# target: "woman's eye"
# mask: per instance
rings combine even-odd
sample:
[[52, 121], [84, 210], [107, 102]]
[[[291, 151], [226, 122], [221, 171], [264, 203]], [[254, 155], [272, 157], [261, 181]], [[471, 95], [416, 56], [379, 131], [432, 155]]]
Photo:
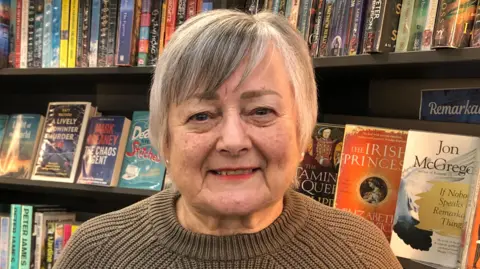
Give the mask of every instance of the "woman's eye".
[[268, 108], [258, 108], [256, 109], [255, 109], [253, 114], [258, 116], [262, 116], [267, 115], [273, 112], [273, 110]]
[[208, 120], [210, 118], [208, 114], [209, 113], [198, 113], [194, 115], [189, 118], [190, 122], [191, 120], [195, 121], [199, 121], [199, 122]]

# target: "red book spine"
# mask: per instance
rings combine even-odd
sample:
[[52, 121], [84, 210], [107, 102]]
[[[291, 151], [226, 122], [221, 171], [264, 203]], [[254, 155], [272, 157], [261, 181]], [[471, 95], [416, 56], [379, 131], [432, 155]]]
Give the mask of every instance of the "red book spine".
[[[22, 22], [22, 0], [17, 0], [16, 21], [15, 45], [15, 68], [20, 68], [21, 49], [21, 42]], [[23, 0], [26, 1], [28, 0]]]
[[64, 232], [63, 243], [63, 247], [65, 247], [71, 236], [72, 226], [71, 224], [64, 224]]
[[192, 17], [196, 15], [197, 13], [197, 0], [187, 0], [187, 11], [186, 18], [187, 20]]
[[167, 44], [173, 34], [175, 30], [176, 20], [177, 8], [178, 4], [178, 0], [167, 0], [167, 10], [166, 19], [165, 40], [165, 45]]

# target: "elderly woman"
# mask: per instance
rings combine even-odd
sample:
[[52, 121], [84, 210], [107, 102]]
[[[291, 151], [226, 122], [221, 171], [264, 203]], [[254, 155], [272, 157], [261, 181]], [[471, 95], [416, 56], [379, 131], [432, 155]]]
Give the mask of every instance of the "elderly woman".
[[334, 268], [392, 269], [401, 268], [385, 237], [376, 226], [361, 218], [342, 211], [327, 207], [292, 190], [297, 167], [302, 158], [316, 121], [317, 105], [316, 88], [312, 65], [306, 44], [285, 19], [271, 14], [249, 15], [235, 11], [219, 10], [195, 16], [178, 29], [158, 61], [150, 98], [150, 132], [152, 141], [164, 159], [176, 190], [166, 190], [124, 209], [95, 218], [83, 224], [68, 244], [55, 266], [56, 269], [97, 268]]

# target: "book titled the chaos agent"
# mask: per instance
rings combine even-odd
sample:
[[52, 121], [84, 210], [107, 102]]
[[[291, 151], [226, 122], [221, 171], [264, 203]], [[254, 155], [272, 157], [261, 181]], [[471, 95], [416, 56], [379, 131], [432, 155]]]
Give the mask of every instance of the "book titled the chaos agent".
[[120, 172], [124, 155], [125, 147], [131, 122], [130, 120], [122, 116], [103, 116], [99, 117], [93, 117], [90, 121], [85, 144], [82, 164], [80, 174], [77, 183], [84, 184], [89, 184], [105, 186], [116, 186], [118, 182]]
[[461, 242], [461, 235], [471, 188], [478, 175], [477, 171], [479, 162], [480, 138], [475, 137], [410, 130], [408, 134], [407, 145], [395, 214], [392, 237], [390, 246], [396, 256], [451, 268], [456, 268]]
[[398, 188], [399, 187], [407, 137], [407, 131], [383, 128], [346, 124], [345, 130], [344, 141], [335, 200], [335, 207], [360, 216], [372, 222], [382, 230], [388, 240], [390, 240], [395, 209], [396, 205]]
[[44, 116], [37, 114], [18, 114], [16, 115], [11, 115], [7, 125], [5, 138], [4, 139], [0, 151], [0, 176], [8, 176], [18, 178], [29, 179], [31, 174], [42, 131], [43, 131]]
[[118, 187], [157, 190], [161, 190], [164, 181], [165, 173], [165, 167], [159, 155], [151, 144], [149, 137], [149, 111], [134, 111], [122, 166]]
[[298, 184], [297, 191], [306, 195], [323, 204], [333, 207], [337, 182], [337, 175], [340, 162], [343, 142], [344, 130], [344, 126], [320, 123], [315, 126], [311, 144], [308, 147], [303, 159], [297, 170], [297, 176]]
[[80, 158], [88, 122], [89, 119], [94, 112], [90, 102], [52, 102], [49, 103], [45, 121], [45, 128], [43, 136], [32, 176], [32, 180], [42, 180], [72, 183], [75, 181], [77, 168]]
[[422, 90], [421, 95], [420, 114], [419, 116], [420, 120], [467, 123], [471, 123], [480, 124], [480, 88], [472, 88], [470, 89], [444, 89]]

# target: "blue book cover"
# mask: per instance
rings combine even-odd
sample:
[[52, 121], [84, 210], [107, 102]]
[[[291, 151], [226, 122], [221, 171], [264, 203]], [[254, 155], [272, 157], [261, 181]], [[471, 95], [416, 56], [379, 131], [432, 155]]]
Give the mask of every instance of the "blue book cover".
[[0, 0], [0, 68], [6, 68], [8, 64], [9, 48], [9, 36], [10, 20], [11, 22], [10, 15], [10, 0]]
[[60, 42], [61, 10], [61, 0], [53, 0], [52, 3], [52, 38], [52, 42], [51, 67], [59, 67], [60, 47]]
[[75, 181], [77, 168], [79, 161], [88, 122], [91, 111], [91, 104], [87, 102], [53, 102], [49, 104], [45, 121], [45, 130], [42, 138], [32, 177], [35, 180], [42, 180], [72, 183]]
[[125, 146], [128, 136], [130, 121], [124, 117], [120, 116], [104, 116], [102, 117], [93, 117], [90, 121], [88, 131], [87, 131], [83, 157], [79, 179], [76, 183], [85, 184], [89, 184], [107, 186], [115, 186], [117, 185], [125, 150]]
[[165, 174], [165, 167], [158, 154], [151, 144], [149, 137], [149, 111], [135, 111], [133, 117], [127, 144], [118, 186], [120, 187], [131, 188], [157, 190], [161, 191]]
[[11, 116], [8, 122], [4, 139], [1, 145], [0, 156], [0, 176], [8, 176], [18, 178], [29, 179], [33, 166], [34, 159], [37, 152], [39, 137], [43, 129], [44, 116], [37, 114], [17, 114]]
[[420, 116], [420, 120], [467, 123], [473, 123], [480, 124], [480, 89], [474, 88], [470, 89], [449, 89], [427, 90], [423, 90], [421, 93]]
[[0, 114], [0, 150], [1, 148], [1, 142], [3, 141], [6, 129], [7, 123], [10, 115]]

